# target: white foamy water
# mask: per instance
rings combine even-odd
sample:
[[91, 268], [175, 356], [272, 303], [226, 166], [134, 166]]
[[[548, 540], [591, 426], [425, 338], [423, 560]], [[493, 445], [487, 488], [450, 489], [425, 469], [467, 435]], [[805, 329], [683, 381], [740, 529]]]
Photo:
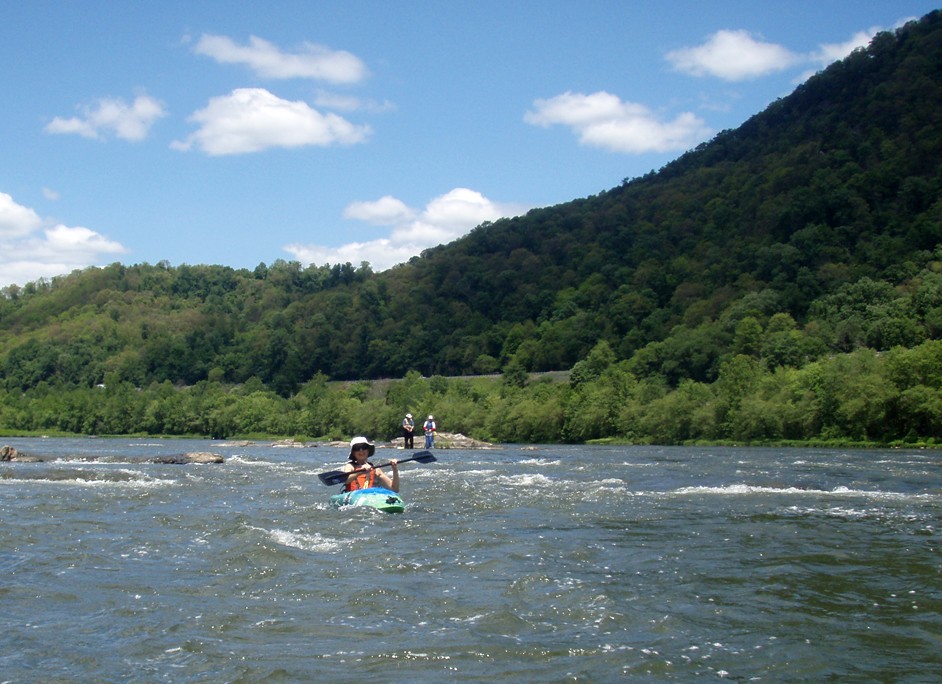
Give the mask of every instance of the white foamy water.
[[313, 534], [296, 531], [291, 531], [275, 529], [270, 531], [261, 530], [276, 542], [283, 545], [308, 551], [329, 552], [333, 552], [342, 547], [341, 541], [337, 539], [327, 538], [315, 533]]

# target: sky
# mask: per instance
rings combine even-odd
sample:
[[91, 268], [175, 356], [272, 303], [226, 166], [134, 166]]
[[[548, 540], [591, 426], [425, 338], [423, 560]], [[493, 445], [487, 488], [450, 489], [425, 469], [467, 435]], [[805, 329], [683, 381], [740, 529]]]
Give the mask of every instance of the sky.
[[319, 265], [368, 262], [378, 272], [459, 237], [481, 223], [597, 194], [661, 167], [720, 132], [738, 126], [830, 63], [867, 44], [873, 35], [937, 9], [932, 2], [917, 0], [791, 0], [786, 2], [661, 0], [273, 0], [267, 3], [233, 0], [0, 0], [0, 288], [109, 264], [211, 264], [251, 269], [280, 260]]

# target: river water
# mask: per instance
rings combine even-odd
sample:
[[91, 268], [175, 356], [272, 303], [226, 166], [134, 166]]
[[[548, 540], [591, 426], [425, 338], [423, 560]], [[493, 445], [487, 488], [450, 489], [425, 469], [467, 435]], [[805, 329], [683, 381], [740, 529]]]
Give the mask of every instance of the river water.
[[[204, 441], [5, 439], [0, 442], [50, 461], [0, 465], [0, 682], [18, 682], [536, 682], [690, 681], [694, 680], [936, 682], [942, 674], [942, 457], [938, 451], [619, 447], [512, 447], [483, 451], [436, 450], [437, 463], [401, 465], [406, 512], [395, 516], [364, 509], [332, 510], [316, 473], [337, 468], [346, 457], [339, 447], [285, 448]], [[138, 464], [142, 457], [210, 450], [225, 457], [222, 465]], [[409, 453], [380, 448], [373, 463]]]

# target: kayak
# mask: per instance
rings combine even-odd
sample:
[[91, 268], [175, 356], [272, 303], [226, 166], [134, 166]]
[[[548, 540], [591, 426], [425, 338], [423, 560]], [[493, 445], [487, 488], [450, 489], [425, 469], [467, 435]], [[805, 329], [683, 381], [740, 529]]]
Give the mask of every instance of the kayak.
[[330, 501], [332, 506], [336, 508], [355, 507], [369, 507], [389, 513], [400, 513], [404, 511], [405, 505], [399, 494], [388, 489], [380, 487], [371, 487], [332, 495]]

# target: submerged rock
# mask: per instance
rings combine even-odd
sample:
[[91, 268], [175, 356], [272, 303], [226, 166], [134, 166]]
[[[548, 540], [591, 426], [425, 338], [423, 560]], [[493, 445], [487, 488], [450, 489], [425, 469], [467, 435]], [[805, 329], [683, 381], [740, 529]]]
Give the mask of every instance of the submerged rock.
[[270, 446], [277, 448], [306, 448], [318, 445], [315, 443], [298, 442], [292, 439], [284, 439], [273, 442]]
[[163, 456], [156, 457], [149, 460], [154, 463], [165, 464], [200, 464], [221, 463], [225, 462], [222, 456], [211, 452], [189, 452], [183, 454]]

